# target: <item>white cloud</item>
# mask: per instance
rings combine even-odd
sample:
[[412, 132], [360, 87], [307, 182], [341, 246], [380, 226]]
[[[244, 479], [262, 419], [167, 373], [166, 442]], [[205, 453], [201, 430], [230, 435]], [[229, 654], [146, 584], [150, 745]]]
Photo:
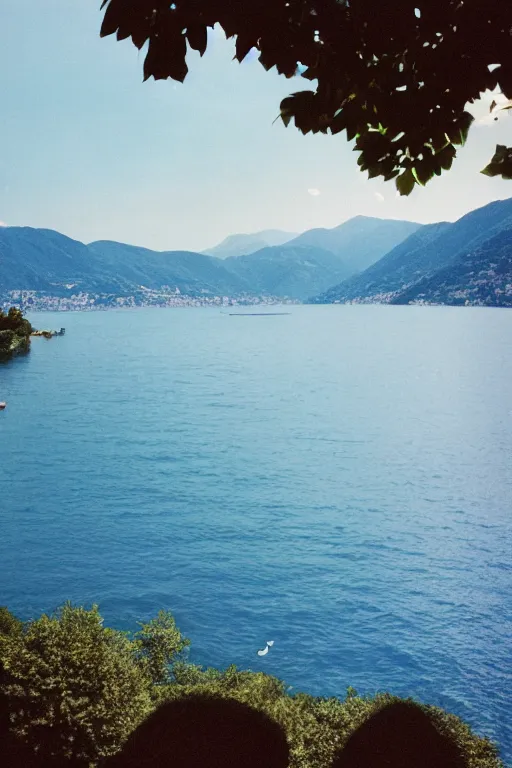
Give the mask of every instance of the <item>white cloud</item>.
[[380, 202], [384, 202], [385, 199], [383, 195], [379, 192], [374, 192], [376, 199]]
[[315, 197], [320, 195], [321, 194], [319, 189], [315, 188], [310, 188], [307, 190], [310, 195]]

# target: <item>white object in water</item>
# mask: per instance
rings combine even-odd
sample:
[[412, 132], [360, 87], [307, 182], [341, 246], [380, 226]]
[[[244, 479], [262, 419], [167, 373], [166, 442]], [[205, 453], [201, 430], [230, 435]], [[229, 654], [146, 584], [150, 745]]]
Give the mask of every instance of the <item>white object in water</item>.
[[267, 645], [269, 646], [273, 646], [274, 642], [272, 639], [271, 641], [267, 641]]
[[259, 656], [264, 656], [268, 653], [269, 649], [269, 646], [267, 645], [264, 650], [258, 650], [257, 652]]

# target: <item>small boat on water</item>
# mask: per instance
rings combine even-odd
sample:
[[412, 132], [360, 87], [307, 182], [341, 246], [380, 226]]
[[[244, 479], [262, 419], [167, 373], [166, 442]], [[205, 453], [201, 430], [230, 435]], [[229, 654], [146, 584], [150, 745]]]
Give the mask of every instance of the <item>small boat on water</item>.
[[4, 410], [6, 407], [7, 403], [5, 402], [0, 402], [0, 410]]
[[276, 316], [289, 315], [292, 313], [284, 312], [240, 312], [236, 313], [228, 313], [232, 316], [271, 316]]

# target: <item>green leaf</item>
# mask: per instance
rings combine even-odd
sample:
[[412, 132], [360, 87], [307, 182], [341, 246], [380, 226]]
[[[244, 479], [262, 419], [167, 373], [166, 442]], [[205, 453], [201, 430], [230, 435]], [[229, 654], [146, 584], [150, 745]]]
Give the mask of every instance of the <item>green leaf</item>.
[[500, 175], [500, 166], [497, 164], [490, 162], [485, 168], [481, 170], [481, 173], [490, 177], [494, 177], [498, 175]]
[[396, 178], [396, 186], [398, 191], [401, 196], [407, 196], [411, 193], [414, 188], [416, 182], [411, 168], [406, 170], [406, 171]]
[[458, 119], [453, 123], [448, 132], [448, 136], [452, 144], [460, 145], [464, 145], [467, 139], [469, 129], [475, 118], [469, 112], [464, 112], [459, 119]]
[[382, 167], [381, 163], [376, 163], [376, 164], [369, 167], [368, 172], [368, 178], [371, 179], [376, 177], [382, 174]]
[[497, 144], [495, 153], [491, 161], [481, 172], [483, 174], [491, 177], [498, 176], [502, 176], [503, 179], [508, 180], [512, 179], [512, 148]]
[[456, 155], [456, 150], [453, 145], [449, 144], [442, 150], [436, 154], [436, 158], [440, 166], [444, 170], [450, 170], [453, 160]]
[[424, 187], [428, 181], [430, 181], [434, 174], [434, 170], [432, 167], [428, 168], [420, 161], [415, 164], [412, 170], [416, 183]]

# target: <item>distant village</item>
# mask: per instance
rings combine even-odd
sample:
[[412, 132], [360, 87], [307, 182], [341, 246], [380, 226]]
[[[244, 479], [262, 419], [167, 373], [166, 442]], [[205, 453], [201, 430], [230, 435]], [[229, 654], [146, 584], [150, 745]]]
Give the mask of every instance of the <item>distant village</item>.
[[[194, 296], [180, 293], [178, 289], [170, 291], [166, 288], [155, 290], [141, 287], [140, 291], [128, 296], [121, 296], [113, 294], [78, 292], [80, 293], [61, 296], [34, 291], [11, 291], [0, 295], [0, 309], [6, 311], [13, 305], [25, 312], [47, 312], [93, 311], [150, 307], [170, 308], [187, 307], [221, 307], [295, 305], [303, 303], [296, 299], [270, 296], [251, 296], [247, 295], [235, 297], [213, 295], [206, 293]], [[491, 300], [476, 296], [469, 290], [453, 292], [450, 301], [417, 298], [407, 302], [412, 305], [442, 305], [446, 303], [469, 306], [492, 306], [496, 301], [496, 295]], [[390, 304], [399, 295], [398, 291], [381, 293], [370, 296], [339, 300], [334, 300], [333, 304]]]
[[61, 296], [35, 291], [11, 291], [0, 295], [0, 308], [7, 309], [13, 305], [19, 307], [24, 311], [50, 311], [54, 312], [69, 311], [88, 311], [107, 310], [119, 308], [154, 307], [217, 307], [296, 304], [301, 302], [280, 297], [258, 296], [245, 296], [233, 297], [213, 295], [206, 293], [194, 296], [183, 294], [177, 289], [172, 290], [165, 288], [154, 290], [141, 286], [140, 291], [128, 296], [120, 296], [113, 294], [97, 294], [82, 292]]

